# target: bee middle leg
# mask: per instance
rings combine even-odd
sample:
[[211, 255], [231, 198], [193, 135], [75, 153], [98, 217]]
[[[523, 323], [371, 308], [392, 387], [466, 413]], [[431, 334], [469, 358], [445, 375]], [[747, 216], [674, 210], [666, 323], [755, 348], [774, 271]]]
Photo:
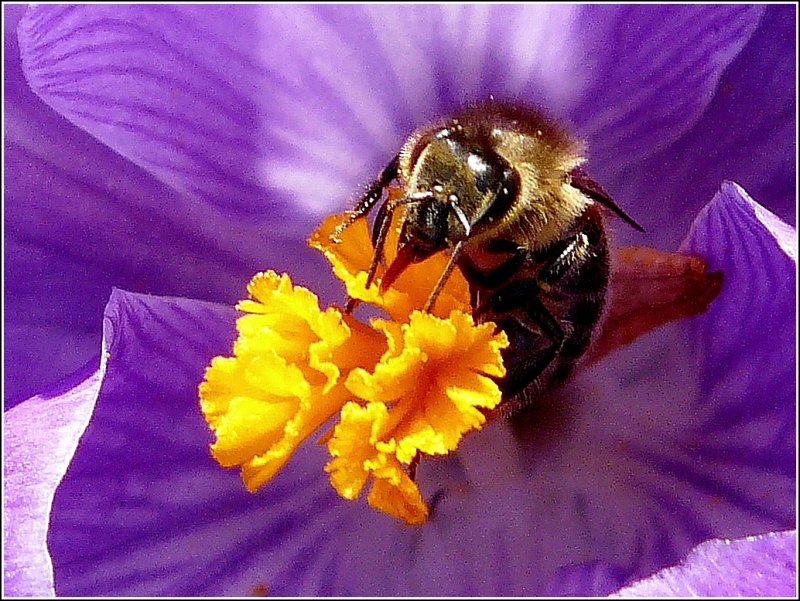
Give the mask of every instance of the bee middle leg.
[[[513, 396], [534, 383], [534, 388], [545, 388], [562, 373], [567, 371], [589, 340], [573, 340], [575, 333], [571, 326], [571, 315], [567, 312], [554, 315], [542, 299], [559, 290], [566, 280], [573, 279], [584, 271], [583, 266], [593, 260], [596, 249], [586, 232], [580, 231], [554, 243], [544, 250], [536, 252], [520, 247], [505, 261], [488, 273], [470, 273], [470, 278], [482, 288], [481, 298], [473, 294], [476, 318], [482, 321], [494, 321], [509, 336], [510, 346], [503, 354], [507, 373], [501, 384], [505, 396]], [[510, 242], [503, 247], [506, 252], [511, 248]], [[562, 349], [566, 356], [561, 357]]]
[[484, 315], [489, 320], [495, 321], [509, 338], [511, 345], [503, 355], [507, 373], [501, 384], [504, 395], [513, 395], [525, 388], [542, 374], [556, 358], [565, 341], [566, 335], [561, 325], [553, 316], [538, 296], [541, 290], [537, 280], [530, 278], [513, 281], [499, 289], [492, 295], [474, 312], [479, 319]]

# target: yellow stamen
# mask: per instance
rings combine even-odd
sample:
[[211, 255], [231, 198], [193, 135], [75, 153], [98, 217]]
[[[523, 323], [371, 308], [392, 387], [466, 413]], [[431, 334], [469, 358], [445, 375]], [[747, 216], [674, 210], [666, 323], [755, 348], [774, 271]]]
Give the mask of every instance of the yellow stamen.
[[[245, 313], [237, 322], [238, 335], [231, 357], [215, 357], [200, 387], [201, 408], [216, 437], [211, 453], [223, 467], [240, 466], [246, 488], [255, 490], [269, 481], [304, 440], [340, 411], [337, 425], [325, 436], [332, 458], [326, 467], [332, 484], [342, 497], [355, 500], [371, 478], [368, 504], [412, 524], [423, 523], [429, 513], [416, 484], [408, 473], [408, 466], [418, 454], [445, 454], [455, 449], [465, 433], [481, 427], [486, 420], [481, 409], [492, 409], [501, 401], [500, 389], [490, 377], [504, 375], [500, 350], [509, 344], [504, 334], [495, 334], [495, 324], [476, 325], [470, 315], [468, 284], [460, 274], [454, 274], [440, 294], [435, 315], [419, 312], [448, 258], [442, 255], [411, 267], [382, 295], [377, 285], [365, 286], [372, 250], [366, 223], [360, 219], [342, 233], [340, 244], [331, 241], [331, 234], [342, 217], [334, 216], [325, 220], [308, 242], [328, 258], [336, 275], [345, 283], [349, 295], [384, 310], [389, 318], [362, 323], [332, 307], [322, 311], [314, 294], [271, 271], [255, 275], [248, 288], [250, 298], [239, 303], [238, 309]], [[387, 245], [387, 262], [392, 261], [398, 229], [393, 227]]]
[[[508, 346], [508, 338], [493, 323], [475, 324], [471, 315], [468, 284], [456, 269], [440, 293], [434, 314], [420, 312], [448, 260], [442, 253], [408, 268], [383, 295], [379, 290], [381, 268], [376, 282], [366, 289], [367, 272], [373, 252], [366, 220], [358, 220], [342, 232], [340, 243], [330, 238], [343, 216], [328, 217], [308, 241], [330, 261], [334, 274], [344, 282], [349, 296], [383, 310], [389, 318], [363, 323], [333, 307], [321, 310], [316, 296], [305, 288], [293, 286], [289, 277], [269, 271], [255, 275], [248, 288], [249, 298], [239, 303], [238, 335], [231, 357], [214, 357], [199, 388], [201, 410], [216, 437], [210, 452], [223, 467], [240, 467], [245, 486], [252, 492], [268, 482], [306, 439], [338, 413], [338, 421], [319, 441], [327, 444], [332, 458], [325, 467], [332, 485], [344, 499], [355, 500], [369, 482], [368, 504], [409, 524], [422, 524], [429, 511], [411, 474], [420, 456], [445, 454], [455, 450], [466, 433], [482, 428], [488, 412], [502, 402], [497, 380], [505, 375], [500, 351]], [[721, 275], [705, 273], [705, 264], [694, 259], [639, 249], [615, 268], [613, 289], [626, 291], [625, 299], [638, 298], [635, 308], [622, 313], [614, 302], [596, 352], [607, 351], [666, 321], [702, 311], [721, 288]], [[386, 246], [386, 265], [394, 259], [399, 228], [397, 222], [391, 227]]]

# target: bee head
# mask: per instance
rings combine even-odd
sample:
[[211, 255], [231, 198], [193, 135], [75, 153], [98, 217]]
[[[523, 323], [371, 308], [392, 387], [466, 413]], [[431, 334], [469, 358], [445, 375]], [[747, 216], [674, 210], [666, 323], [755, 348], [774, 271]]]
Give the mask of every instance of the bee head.
[[[470, 135], [455, 123], [451, 126], [434, 132], [422, 139], [412, 139], [401, 154], [405, 159], [405, 195], [398, 204], [404, 206], [404, 215], [398, 242], [396, 258], [384, 276], [382, 287], [388, 286], [409, 264], [421, 262], [439, 251], [453, 249], [453, 262], [465, 242], [487, 225], [504, 215], [516, 197], [518, 189], [518, 174], [487, 143], [484, 136]], [[376, 227], [388, 218], [386, 202], [376, 220]], [[373, 240], [377, 241], [380, 227], [373, 230]]]
[[485, 138], [470, 134], [456, 124], [438, 131], [425, 140], [417, 141], [410, 154], [410, 166], [406, 192], [407, 196], [404, 219], [397, 251], [407, 247], [412, 249], [413, 261], [421, 261], [438, 251], [450, 248], [467, 239], [483, 226], [506, 211], [516, 194], [516, 175], [505, 160], [487, 144]]

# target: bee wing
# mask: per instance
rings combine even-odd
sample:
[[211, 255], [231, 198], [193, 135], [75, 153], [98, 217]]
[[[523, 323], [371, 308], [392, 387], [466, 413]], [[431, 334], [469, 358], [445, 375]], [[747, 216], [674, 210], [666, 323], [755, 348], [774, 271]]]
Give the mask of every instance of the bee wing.
[[570, 185], [579, 190], [590, 198], [606, 207], [615, 213], [635, 229], [641, 232], [645, 232], [644, 228], [622, 210], [613, 200], [603, 187], [592, 178], [580, 167], [576, 167], [569, 172], [570, 178]]

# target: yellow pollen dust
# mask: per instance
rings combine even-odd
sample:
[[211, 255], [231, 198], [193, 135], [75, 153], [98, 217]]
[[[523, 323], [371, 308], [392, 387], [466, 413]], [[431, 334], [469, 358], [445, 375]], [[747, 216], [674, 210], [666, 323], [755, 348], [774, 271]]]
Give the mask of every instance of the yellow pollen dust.
[[[333, 243], [331, 235], [344, 216], [327, 217], [309, 239], [309, 245], [323, 253], [351, 297], [383, 310], [388, 318], [363, 322], [335, 307], [320, 308], [317, 297], [308, 289], [293, 285], [288, 275], [269, 271], [256, 274], [248, 286], [249, 298], [238, 303], [237, 338], [230, 357], [214, 357], [199, 388], [201, 410], [216, 438], [210, 451], [223, 467], [239, 467], [245, 486], [253, 492], [266, 484], [288, 460], [297, 447], [336, 415], [337, 422], [319, 441], [326, 442], [332, 459], [324, 467], [335, 490], [345, 499], [356, 500], [368, 485], [368, 504], [409, 524], [424, 524], [429, 511], [409, 468], [420, 456], [445, 454], [454, 451], [465, 434], [485, 424], [485, 411], [497, 407], [502, 397], [495, 380], [505, 374], [500, 352], [509, 342], [493, 323], [476, 324], [470, 314], [468, 284], [456, 270], [438, 297], [434, 315], [420, 311], [448, 260], [442, 253], [407, 269], [384, 294], [379, 291], [380, 274], [368, 289], [365, 284], [373, 252], [366, 220], [357, 220]], [[393, 260], [399, 228], [393, 227], [386, 245], [387, 265]]]

